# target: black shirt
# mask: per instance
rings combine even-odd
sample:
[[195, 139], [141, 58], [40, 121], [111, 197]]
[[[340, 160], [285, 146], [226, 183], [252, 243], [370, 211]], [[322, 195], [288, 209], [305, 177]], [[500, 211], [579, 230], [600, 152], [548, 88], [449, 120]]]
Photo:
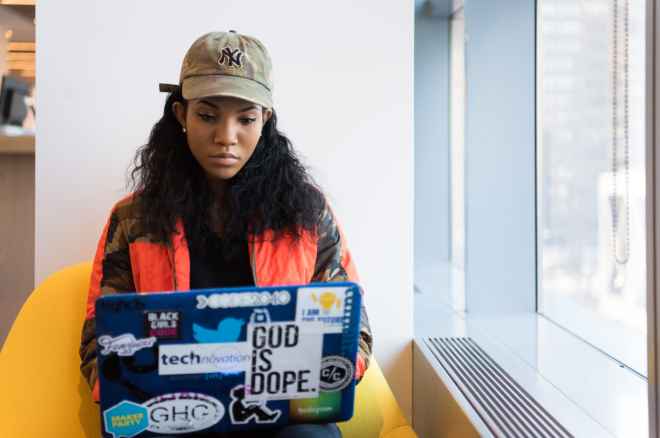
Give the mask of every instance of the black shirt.
[[228, 242], [226, 242], [215, 233], [209, 232], [203, 245], [189, 245], [190, 261], [190, 289], [196, 289], [247, 286], [255, 286], [249, 256], [247, 241], [232, 244], [232, 248], [227, 248]]

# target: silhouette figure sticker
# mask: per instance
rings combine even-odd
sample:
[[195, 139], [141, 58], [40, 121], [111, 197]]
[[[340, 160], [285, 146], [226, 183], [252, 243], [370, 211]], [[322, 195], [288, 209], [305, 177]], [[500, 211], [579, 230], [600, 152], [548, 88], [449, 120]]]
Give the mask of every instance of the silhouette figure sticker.
[[245, 389], [244, 385], [238, 385], [229, 392], [232, 400], [229, 405], [229, 413], [232, 424], [247, 424], [251, 422], [262, 424], [275, 423], [281, 415], [282, 410], [274, 410], [268, 407], [265, 401], [251, 401], [249, 402], [245, 400]]

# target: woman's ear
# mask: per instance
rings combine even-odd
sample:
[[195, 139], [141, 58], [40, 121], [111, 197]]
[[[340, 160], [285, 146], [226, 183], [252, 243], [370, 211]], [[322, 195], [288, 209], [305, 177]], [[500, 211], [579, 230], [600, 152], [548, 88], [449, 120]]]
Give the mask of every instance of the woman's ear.
[[186, 123], [186, 109], [185, 105], [181, 102], [177, 101], [172, 104], [172, 110], [177, 120], [180, 124], [185, 133]]
[[263, 112], [263, 124], [265, 125], [271, 117], [273, 113], [272, 109], [264, 109]]

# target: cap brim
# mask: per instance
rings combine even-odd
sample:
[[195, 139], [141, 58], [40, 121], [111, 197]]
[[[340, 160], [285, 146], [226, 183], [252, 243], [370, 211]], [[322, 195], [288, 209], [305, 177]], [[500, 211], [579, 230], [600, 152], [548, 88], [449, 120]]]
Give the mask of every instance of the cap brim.
[[175, 84], [161, 83], [159, 85], [159, 91], [162, 92], [171, 93], [176, 92], [179, 87], [179, 86]]
[[266, 108], [272, 108], [273, 104], [271, 94], [266, 87], [258, 82], [245, 78], [236, 76], [220, 75], [206, 75], [204, 76], [195, 76], [184, 79], [182, 86], [182, 95], [186, 100], [217, 96], [228, 96], [243, 99], [260, 105]]

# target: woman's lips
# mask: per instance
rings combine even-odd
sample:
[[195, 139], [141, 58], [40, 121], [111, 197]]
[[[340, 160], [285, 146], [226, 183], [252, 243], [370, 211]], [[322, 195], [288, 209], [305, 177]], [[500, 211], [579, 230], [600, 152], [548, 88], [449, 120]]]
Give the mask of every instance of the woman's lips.
[[208, 157], [212, 165], [223, 166], [230, 166], [234, 165], [239, 161], [238, 157], [230, 153], [223, 153], [219, 154], [216, 154]]

